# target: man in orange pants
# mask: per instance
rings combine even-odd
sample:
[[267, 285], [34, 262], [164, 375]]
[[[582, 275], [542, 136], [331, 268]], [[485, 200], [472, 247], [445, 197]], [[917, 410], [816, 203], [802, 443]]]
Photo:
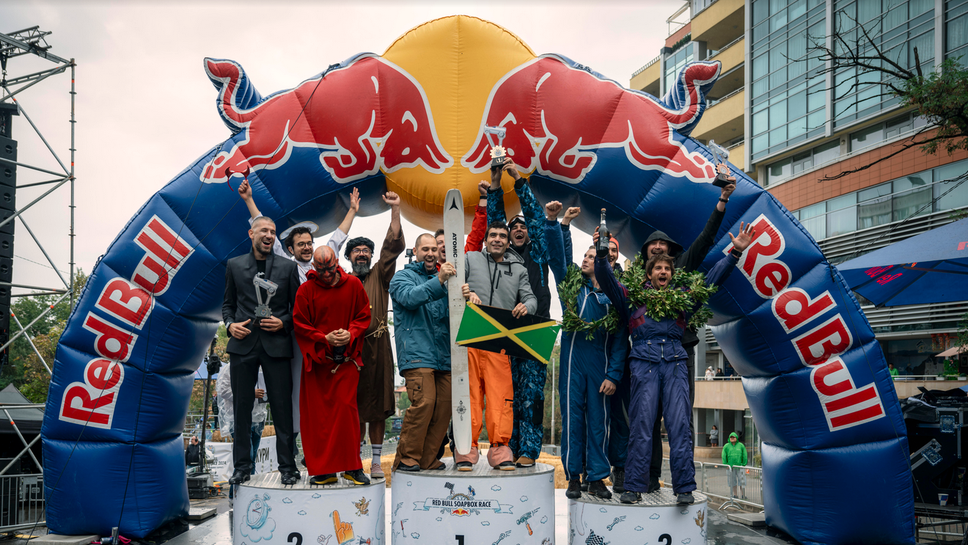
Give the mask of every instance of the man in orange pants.
[[[478, 440], [482, 426], [482, 410], [486, 410], [488, 438], [491, 444], [488, 454], [488, 462], [492, 467], [502, 470], [514, 470], [513, 454], [508, 446], [513, 430], [513, 388], [509, 356], [473, 349], [468, 349], [468, 358], [473, 440], [471, 452], [467, 455], [456, 455], [457, 469], [469, 472], [478, 461]], [[505, 223], [496, 222], [489, 224], [485, 236], [484, 250], [465, 254], [467, 283], [463, 285], [464, 296], [472, 303], [509, 309], [516, 318], [535, 312], [537, 301], [532, 291], [524, 261], [513, 249], [509, 249], [509, 231]]]

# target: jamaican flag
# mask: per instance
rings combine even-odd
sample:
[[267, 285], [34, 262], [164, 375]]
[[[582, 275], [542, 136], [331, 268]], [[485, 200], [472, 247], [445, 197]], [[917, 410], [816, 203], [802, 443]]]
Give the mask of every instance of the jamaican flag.
[[544, 317], [526, 315], [520, 318], [515, 318], [510, 311], [505, 309], [467, 303], [456, 339], [459, 345], [491, 352], [503, 352], [510, 356], [534, 360], [547, 364], [552, 352], [560, 327], [557, 322]]

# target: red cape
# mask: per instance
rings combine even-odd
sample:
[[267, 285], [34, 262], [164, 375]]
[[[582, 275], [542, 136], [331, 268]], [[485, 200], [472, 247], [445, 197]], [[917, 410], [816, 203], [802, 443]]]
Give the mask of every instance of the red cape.
[[[359, 452], [360, 426], [356, 400], [364, 334], [370, 322], [370, 307], [368, 298], [359, 279], [341, 271], [340, 278], [335, 286], [324, 286], [314, 271], [310, 271], [297, 292], [293, 320], [296, 337], [304, 362], [300, 384], [300, 430], [307, 469], [310, 475], [334, 473], [362, 468]], [[351, 339], [346, 351], [346, 361], [337, 369], [331, 360], [332, 348], [325, 338], [326, 334], [341, 328], [351, 332]]]

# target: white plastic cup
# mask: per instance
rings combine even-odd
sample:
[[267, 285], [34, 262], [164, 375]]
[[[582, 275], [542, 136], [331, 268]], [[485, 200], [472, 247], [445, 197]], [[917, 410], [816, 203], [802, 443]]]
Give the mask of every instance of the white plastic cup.
[[946, 505], [948, 500], [948, 494], [946, 493], [939, 493], [938, 496], [940, 505]]

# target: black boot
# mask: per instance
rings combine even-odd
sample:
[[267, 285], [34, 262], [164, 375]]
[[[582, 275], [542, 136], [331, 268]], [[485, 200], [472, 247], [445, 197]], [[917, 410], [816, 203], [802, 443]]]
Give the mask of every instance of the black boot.
[[625, 476], [625, 472], [624, 467], [614, 467], [612, 473], [611, 479], [613, 484], [612, 488], [615, 493], [620, 494], [625, 491], [624, 484]]
[[587, 473], [583, 473], [581, 477], [581, 491], [583, 492], [587, 492], [588, 490], [589, 484], [588, 477]]
[[239, 469], [235, 469], [235, 470], [229, 480], [229, 484], [233, 485], [237, 485], [246, 482], [250, 480], [250, 472], [246, 470]]
[[648, 495], [652, 493], [657, 492], [662, 488], [657, 477], [650, 477], [649, 485], [647, 491]]
[[570, 480], [565, 494], [566, 498], [573, 499], [579, 499], [582, 495], [580, 482], [577, 478], [572, 480]]
[[589, 483], [589, 489], [588, 491], [590, 495], [603, 499], [611, 499], [612, 495], [612, 492], [608, 490], [607, 486], [604, 484], [604, 480], [597, 480]]

